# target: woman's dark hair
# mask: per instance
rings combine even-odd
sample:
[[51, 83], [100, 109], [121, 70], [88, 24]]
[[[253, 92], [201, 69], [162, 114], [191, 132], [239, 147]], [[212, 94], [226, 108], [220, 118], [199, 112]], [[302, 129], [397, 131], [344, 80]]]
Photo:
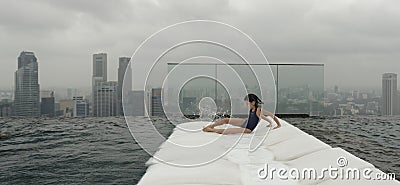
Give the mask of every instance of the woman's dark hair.
[[254, 94], [251, 93], [247, 95], [244, 97], [245, 102], [246, 101], [251, 102], [255, 102], [255, 104], [256, 110], [259, 106], [259, 104], [263, 104], [264, 103], [260, 100], [262, 99], [257, 98], [259, 97]]

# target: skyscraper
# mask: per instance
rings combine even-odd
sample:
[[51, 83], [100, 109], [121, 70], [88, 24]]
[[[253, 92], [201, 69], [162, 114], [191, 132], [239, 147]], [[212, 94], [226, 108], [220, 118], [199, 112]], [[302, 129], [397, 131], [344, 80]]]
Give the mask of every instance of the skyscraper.
[[400, 107], [396, 104], [398, 103], [397, 98], [397, 74], [391, 73], [384, 73], [382, 77], [382, 114], [385, 115], [394, 115], [398, 114], [398, 109]]
[[88, 101], [81, 96], [77, 96], [79, 97], [73, 97], [74, 106], [73, 109], [73, 117], [87, 117], [89, 112], [89, 108]]
[[98, 83], [96, 84], [95, 89], [93, 96], [95, 101], [94, 100], [93, 107], [93, 116], [98, 117], [102, 117], [117, 116], [118, 114], [117, 110], [118, 105], [117, 90], [118, 83], [116, 82], [108, 81], [110, 82], [106, 82]]
[[55, 115], [55, 104], [54, 91], [49, 91], [51, 92], [45, 91], [41, 93], [41, 116], [52, 117], [56, 116]]
[[99, 93], [98, 92], [97, 86], [101, 85], [105, 82], [107, 82], [107, 54], [105, 53], [100, 53], [96, 54], [93, 54], [93, 66], [92, 85], [92, 114], [93, 116], [97, 116], [99, 106], [98, 105], [98, 96], [95, 96]]
[[93, 77], [101, 77], [104, 82], [108, 81], [107, 80], [107, 54], [105, 53], [99, 53], [97, 54], [93, 54]]
[[[132, 88], [132, 80], [131, 82], [132, 76], [132, 71], [129, 64], [130, 58], [128, 57], [120, 57], [119, 59], [118, 78], [118, 111], [120, 115], [124, 115], [122, 101], [123, 97], [125, 97], [131, 92]], [[125, 86], [123, 86], [124, 79], [125, 75], [127, 81], [125, 81]]]
[[29, 52], [23, 51], [18, 58], [18, 68], [15, 74], [15, 99], [14, 103], [15, 107], [15, 116], [29, 116], [36, 117], [40, 116], [39, 86], [38, 79], [38, 66], [37, 59], [33, 52]]
[[8, 117], [13, 115], [13, 107], [12, 102], [10, 102], [6, 99], [2, 99], [4, 100], [0, 100], [0, 117]]

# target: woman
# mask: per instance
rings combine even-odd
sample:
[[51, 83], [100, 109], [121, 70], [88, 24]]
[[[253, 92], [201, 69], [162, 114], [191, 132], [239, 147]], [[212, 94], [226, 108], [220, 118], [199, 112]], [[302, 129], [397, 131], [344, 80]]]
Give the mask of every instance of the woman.
[[[221, 134], [226, 134], [247, 133], [251, 133], [256, 127], [259, 122], [260, 118], [260, 117], [270, 123], [268, 126], [271, 126], [271, 122], [263, 115], [271, 116], [277, 124], [277, 126], [273, 128], [275, 129], [281, 127], [281, 124], [274, 114], [265, 110], [261, 109], [260, 104], [264, 104], [263, 103], [255, 94], [247, 94], [249, 95], [245, 96], [244, 100], [249, 108], [249, 115], [247, 119], [235, 118], [225, 118], [219, 121], [207, 126], [203, 128], [203, 131], [208, 132], [215, 132]], [[225, 124], [229, 124], [240, 127], [242, 128], [237, 128], [217, 129], [213, 127], [219, 126]]]

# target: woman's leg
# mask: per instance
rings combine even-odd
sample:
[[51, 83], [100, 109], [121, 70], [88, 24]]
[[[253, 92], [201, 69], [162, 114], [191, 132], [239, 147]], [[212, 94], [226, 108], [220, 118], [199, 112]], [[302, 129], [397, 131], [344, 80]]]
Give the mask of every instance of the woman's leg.
[[236, 118], [225, 118], [208, 126], [207, 127], [213, 128], [217, 126], [219, 126], [225, 124], [229, 124], [240, 127], [242, 126], [245, 120], [246, 119]]
[[204, 131], [209, 132], [213, 132], [221, 134], [225, 134], [225, 135], [229, 134], [244, 133], [251, 133], [252, 131], [246, 128], [235, 128], [219, 129], [209, 128], [205, 128]]

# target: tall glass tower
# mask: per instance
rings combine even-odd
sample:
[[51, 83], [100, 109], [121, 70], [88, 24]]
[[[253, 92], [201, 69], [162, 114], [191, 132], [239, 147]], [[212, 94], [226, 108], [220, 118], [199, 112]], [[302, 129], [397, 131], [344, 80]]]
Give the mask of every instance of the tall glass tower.
[[[124, 115], [123, 108], [123, 103], [122, 101], [123, 97], [128, 96], [130, 92], [131, 90], [132, 92], [132, 70], [129, 64], [130, 58], [128, 57], [121, 57], [119, 58], [118, 77], [118, 112], [120, 115]], [[123, 86], [124, 78], [126, 76], [125, 80], [126, 78], [125, 86]]]
[[107, 81], [107, 54], [105, 53], [100, 53], [96, 54], [93, 54], [93, 78], [100, 77], [104, 83], [105, 82]]
[[397, 74], [391, 73], [384, 73], [382, 77], [382, 114], [385, 115], [395, 115], [398, 113], [397, 96]]
[[18, 58], [18, 68], [15, 74], [15, 98], [14, 102], [15, 108], [15, 116], [23, 116], [36, 117], [40, 116], [40, 92], [38, 80], [38, 66], [37, 59], [33, 52], [29, 52], [23, 51]]
[[102, 108], [100, 99], [101, 99], [99, 92], [101, 92], [101, 86], [105, 83], [107, 82], [107, 54], [105, 53], [99, 53], [97, 54], [93, 54], [93, 66], [92, 87], [92, 115], [96, 117], [101, 116]]

